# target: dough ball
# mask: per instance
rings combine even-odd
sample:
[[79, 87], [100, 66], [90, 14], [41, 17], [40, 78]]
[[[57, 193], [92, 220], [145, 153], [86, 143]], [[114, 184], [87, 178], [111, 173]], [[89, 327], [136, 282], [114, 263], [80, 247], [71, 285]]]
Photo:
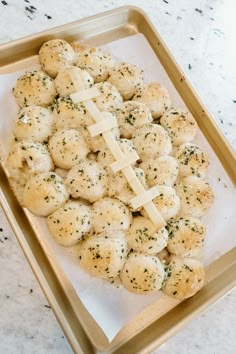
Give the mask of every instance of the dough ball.
[[84, 103], [73, 103], [70, 97], [62, 97], [57, 99], [52, 107], [55, 125], [57, 129], [71, 128], [76, 129], [85, 126], [95, 124], [93, 119], [83, 104]]
[[105, 171], [100, 164], [94, 161], [90, 160], [80, 160], [68, 173], [65, 182], [69, 192], [73, 198], [82, 198], [92, 203], [106, 195], [107, 183], [107, 175]]
[[13, 131], [16, 138], [20, 140], [27, 139], [39, 142], [46, 142], [51, 134], [52, 136], [52, 131], [53, 117], [51, 113], [48, 109], [38, 106], [28, 106], [30, 107], [25, 107], [21, 109], [17, 115], [16, 119], [14, 123]]
[[68, 191], [67, 191], [62, 178], [52, 172], [46, 172], [37, 175], [31, 178], [26, 185], [24, 190], [23, 199], [23, 205], [27, 208], [33, 213], [40, 216], [47, 216], [52, 213], [65, 204], [69, 196]]
[[78, 161], [86, 157], [89, 152], [89, 150], [86, 144], [82, 134], [78, 130], [72, 129], [65, 129], [63, 130], [59, 130], [50, 138], [48, 146], [54, 162], [57, 166], [63, 169], [69, 169], [75, 165]]
[[68, 67], [64, 67], [59, 70], [58, 74], [55, 79], [55, 85], [56, 89], [60, 96], [67, 96], [75, 92], [76, 92], [76, 90], [71, 79], [70, 74], [71, 70], [75, 71], [80, 81], [84, 88], [85, 89], [92, 87], [94, 83], [94, 80], [86, 70], [81, 70], [81, 69], [74, 66], [70, 66]]
[[[98, 153], [97, 160], [99, 162], [104, 166], [106, 167], [113, 163], [115, 160], [113, 156], [108, 147], [105, 147], [103, 146]], [[132, 140], [124, 139], [120, 139], [119, 142], [121, 149], [126, 155], [130, 153], [135, 150], [134, 144], [133, 144]], [[136, 164], [134, 163], [130, 165], [134, 166]]]
[[[131, 205], [130, 200], [136, 196], [126, 179], [122, 171], [120, 171], [116, 173], [111, 173], [109, 182], [108, 187], [108, 195], [114, 197], [118, 199], [128, 206], [132, 212], [140, 210], [141, 208], [137, 209], [139, 210], [134, 210]], [[134, 167], [134, 170], [136, 175], [146, 190], [148, 187], [146, 181], [145, 175], [142, 169]]]
[[108, 230], [108, 231], [115, 230], [127, 230], [132, 222], [132, 215], [126, 205], [117, 199], [111, 198], [106, 197], [106, 198], [101, 199], [94, 203], [93, 208], [93, 224], [95, 232], [99, 233]]
[[120, 274], [121, 280], [124, 286], [130, 291], [139, 294], [146, 294], [154, 292], [160, 289], [162, 285], [164, 278], [164, 269], [159, 259], [155, 256], [136, 253], [131, 253], [128, 258]]
[[173, 186], [177, 178], [179, 170], [178, 162], [172, 157], [167, 155], [154, 159], [150, 159], [143, 162], [139, 165], [143, 170], [145, 172], [147, 181], [150, 187], [154, 186], [155, 185], [160, 185]]
[[38, 142], [34, 142], [29, 140], [22, 140], [22, 141], [15, 143], [12, 148], [6, 161], [6, 166], [9, 172], [11, 177], [17, 180], [22, 180], [23, 183], [26, 183], [30, 177], [39, 173], [46, 172], [53, 170], [54, 166], [48, 150], [46, 145]]
[[169, 154], [171, 152], [172, 148], [171, 142], [166, 130], [159, 125], [155, 124], [150, 124], [137, 129], [133, 137], [133, 142], [138, 154], [143, 162], [148, 159], [154, 159], [160, 156]]
[[204, 224], [198, 219], [191, 217], [180, 217], [178, 218], [169, 220], [167, 227], [169, 235], [168, 245], [167, 247], [169, 252], [182, 257], [189, 257], [198, 258], [202, 256], [203, 246], [206, 232], [206, 228]]
[[176, 109], [172, 108], [171, 110], [165, 111], [160, 120], [161, 125], [166, 129], [171, 139], [173, 145], [181, 145], [187, 142], [193, 141], [195, 137], [197, 129], [197, 124], [191, 113], [185, 110], [181, 109]]
[[206, 175], [209, 165], [209, 159], [207, 153], [206, 153], [200, 149], [197, 145], [190, 143], [186, 143], [182, 145], [175, 151], [175, 156], [179, 163], [179, 171], [180, 177], [183, 177], [189, 175], [195, 175], [199, 177], [203, 177]]
[[53, 39], [46, 42], [42, 46], [39, 51], [39, 57], [40, 63], [44, 71], [48, 73], [52, 77], [54, 78], [62, 67], [73, 64], [75, 57], [75, 53], [72, 47], [65, 40], [61, 39]]
[[111, 279], [116, 278], [119, 274], [124, 265], [127, 255], [127, 244], [126, 240], [122, 231], [116, 231], [108, 231], [88, 237], [85, 241], [81, 241], [81, 246], [79, 252], [80, 266], [86, 271], [92, 275], [98, 277], [105, 279]]
[[204, 216], [208, 211], [212, 205], [214, 200], [214, 195], [212, 190], [210, 186], [204, 179], [194, 176], [187, 176], [182, 179], [180, 183], [176, 187], [176, 191], [181, 201], [181, 208], [180, 213], [183, 215], [196, 217], [196, 218]]
[[28, 72], [17, 79], [15, 87], [13, 89], [13, 93], [17, 102], [21, 107], [33, 105], [44, 106], [42, 107], [52, 104], [54, 99], [57, 94], [55, 87], [54, 81], [47, 75], [42, 71], [32, 71]]
[[128, 247], [133, 250], [140, 253], [149, 254], [153, 255], [163, 250], [167, 245], [168, 238], [168, 234], [167, 230], [163, 227], [157, 230], [154, 224], [150, 220], [150, 219], [142, 216], [138, 216], [133, 219], [132, 224], [127, 232], [127, 237]]
[[111, 54], [98, 48], [93, 47], [93, 48], [86, 49], [80, 53], [79, 54], [76, 63], [77, 66], [88, 71], [90, 75], [94, 78], [95, 83], [101, 82], [106, 80], [109, 74], [109, 72], [114, 66], [114, 62], [112, 57]]
[[[159, 186], [157, 185], [156, 187], [160, 194], [153, 201], [159, 212], [165, 221], [167, 221], [177, 215], [180, 209], [180, 199], [173, 188], [172, 187], [164, 186]], [[142, 209], [141, 212], [144, 215], [146, 215], [146, 211]]]
[[116, 65], [110, 72], [110, 76], [108, 80], [109, 82], [117, 88], [125, 100], [128, 100], [132, 98], [139, 86], [143, 84], [143, 71], [133, 64], [125, 62], [121, 62]]
[[169, 94], [166, 88], [160, 84], [156, 82], [152, 82], [144, 85], [139, 88], [133, 98], [133, 100], [141, 102], [147, 105], [149, 108], [151, 112], [154, 119], [156, 119], [162, 116], [166, 110], [170, 107], [171, 103]]
[[[92, 152], [97, 152], [102, 149], [106, 149], [107, 147], [107, 145], [102, 135], [103, 134], [100, 134], [94, 137], [92, 137], [87, 127], [85, 126], [84, 125], [82, 132], [86, 142]], [[120, 132], [118, 127], [115, 127], [110, 130], [113, 134], [116, 140], [119, 140], [120, 136]], [[113, 115], [114, 114], [110, 113], [109, 115], [112, 119]], [[96, 122], [92, 123], [95, 124], [95, 123]]]
[[165, 281], [163, 285], [163, 290], [166, 295], [176, 298], [180, 300], [183, 300], [192, 296], [201, 289], [204, 284], [205, 280], [205, 274], [203, 266], [199, 261], [194, 259], [188, 258], [181, 258], [177, 256], [173, 256], [168, 266], [167, 271], [167, 276]]
[[103, 82], [95, 84], [95, 87], [100, 91], [100, 95], [94, 98], [93, 100], [94, 102], [97, 106], [100, 111], [105, 111], [112, 112], [119, 108], [123, 101], [121, 94], [119, 92], [115, 86], [108, 82]]
[[68, 201], [65, 205], [60, 208], [50, 215], [48, 216], [47, 221], [48, 226], [51, 234], [56, 241], [60, 244], [64, 246], [73, 246], [91, 231], [92, 224], [91, 215], [91, 208], [79, 202], [75, 201]]
[[152, 118], [150, 111], [148, 107], [142, 103], [133, 101], [127, 101], [123, 103], [121, 107], [117, 109], [116, 114], [117, 120], [120, 128], [121, 134], [124, 138], [132, 138], [137, 128], [139, 128], [147, 124], [151, 123], [153, 119]]

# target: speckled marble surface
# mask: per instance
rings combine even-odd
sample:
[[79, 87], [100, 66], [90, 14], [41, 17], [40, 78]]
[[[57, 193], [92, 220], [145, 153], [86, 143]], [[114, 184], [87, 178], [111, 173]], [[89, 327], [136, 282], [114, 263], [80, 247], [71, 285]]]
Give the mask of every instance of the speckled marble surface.
[[[236, 29], [234, 16], [236, 4], [234, 0], [146, 0], [127, 1], [111, 0], [88, 1], [74, 0], [6, 0], [0, 2], [0, 44], [8, 41], [116, 7], [128, 4], [138, 6], [145, 10], [158, 30], [210, 112], [232, 146], [236, 149], [236, 68], [235, 63], [236, 51], [234, 36]], [[1, 209], [0, 211], [0, 353], [20, 353], [24, 354], [37, 353], [72, 353], [71, 349], [30, 268]], [[155, 351], [156, 354], [232, 354], [236, 352], [236, 314], [235, 310], [236, 302], [236, 291], [234, 290], [212, 307], [196, 318], [185, 328], [174, 337]]]

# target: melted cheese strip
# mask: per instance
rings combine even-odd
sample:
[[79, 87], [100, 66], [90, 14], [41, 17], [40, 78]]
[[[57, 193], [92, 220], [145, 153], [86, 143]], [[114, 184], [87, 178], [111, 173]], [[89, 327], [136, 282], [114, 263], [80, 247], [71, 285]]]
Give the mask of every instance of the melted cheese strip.
[[[148, 192], [143, 186], [137, 177], [132, 167], [129, 164], [121, 169], [130, 186], [134, 192], [137, 196], [136, 202], [138, 201], [140, 206], [143, 206], [148, 215], [150, 219], [157, 228], [158, 229], [166, 225], [166, 223], [158, 211], [154, 203], [147, 198]], [[104, 118], [104, 112], [100, 112], [97, 107], [95, 103], [90, 99], [95, 97], [100, 94], [97, 90], [93, 90], [91, 89], [85, 90], [84, 86], [73, 69], [70, 72], [70, 76], [76, 90], [83, 92], [77, 92], [71, 95], [70, 96], [73, 102], [76, 103], [83, 98], [83, 103], [90, 114], [96, 122], [103, 122]], [[102, 133], [103, 137], [115, 160], [119, 160], [114, 163], [119, 165], [120, 161], [124, 161], [126, 157], [111, 131], [107, 130]], [[97, 95], [95, 96], [88, 96], [92, 93]], [[152, 188], [150, 194], [153, 194]], [[107, 111], [106, 114], [110, 114]]]
[[136, 151], [132, 151], [127, 155], [123, 157], [123, 158], [116, 161], [111, 164], [110, 166], [113, 172], [115, 173], [121, 170], [130, 165], [140, 159]]
[[100, 93], [96, 87], [92, 87], [92, 88], [82, 90], [78, 92], [71, 94], [70, 97], [71, 98], [73, 102], [81, 102], [92, 99], [92, 98], [96, 97], [101, 94]]
[[118, 125], [117, 123], [116, 116], [115, 118], [112, 114], [112, 117], [108, 119], [106, 118], [99, 122], [95, 124], [88, 127], [88, 129], [90, 133], [91, 136], [94, 137], [105, 132], [110, 130]]
[[136, 209], [142, 207], [146, 204], [151, 201], [159, 195], [159, 193], [156, 187], [155, 186], [147, 190], [146, 190], [142, 193], [136, 196], [130, 200], [130, 202], [133, 208]]

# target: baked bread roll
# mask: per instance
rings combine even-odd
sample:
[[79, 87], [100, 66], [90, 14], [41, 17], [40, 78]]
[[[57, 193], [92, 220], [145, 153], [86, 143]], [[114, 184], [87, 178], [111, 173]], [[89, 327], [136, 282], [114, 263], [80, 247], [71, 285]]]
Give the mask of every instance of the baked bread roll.
[[133, 101], [125, 101], [121, 106], [121, 107], [116, 110], [116, 115], [118, 123], [120, 128], [121, 134], [122, 137], [127, 138], [132, 138], [137, 128], [139, 128], [147, 124], [151, 123], [153, 119], [152, 118], [151, 113], [148, 107], [142, 103]]
[[161, 288], [164, 278], [165, 273], [162, 265], [159, 259], [155, 256], [147, 255], [136, 253], [131, 253], [128, 258], [121, 272], [120, 277], [123, 285], [130, 291], [139, 294], [148, 294], [157, 291]]
[[97, 106], [100, 111], [105, 111], [112, 112], [116, 110], [121, 105], [123, 101], [122, 97], [120, 93], [115, 86], [110, 83], [105, 81], [100, 83], [95, 84], [95, 86], [98, 90], [100, 93], [100, 95], [92, 99]]
[[154, 119], [156, 119], [162, 116], [166, 110], [170, 107], [171, 103], [169, 94], [166, 88], [160, 84], [156, 82], [151, 82], [139, 87], [133, 98], [133, 100], [141, 102], [147, 105], [149, 108]]
[[99, 48], [93, 47], [94, 48], [89, 48], [84, 50], [80, 53], [79, 54], [76, 63], [77, 66], [88, 71], [90, 75], [94, 78], [95, 83], [98, 83], [104, 81], [108, 78], [109, 72], [109, 71], [113, 69], [114, 65], [115, 65], [112, 57], [111, 54]]
[[182, 145], [178, 147], [178, 148], [175, 152], [175, 156], [179, 163], [179, 173], [180, 177], [183, 177], [189, 175], [195, 175], [199, 177], [203, 177], [206, 175], [209, 165], [209, 159], [207, 153], [201, 150], [197, 145], [190, 143], [186, 143]]
[[112, 279], [116, 278], [119, 274], [124, 265], [127, 255], [127, 244], [126, 240], [122, 231], [113, 230], [115, 231], [106, 231], [102, 233], [94, 235], [81, 242], [81, 245], [79, 251], [79, 262], [81, 267], [86, 271], [93, 276], [99, 277], [105, 279]]
[[121, 62], [116, 65], [110, 72], [110, 76], [108, 79], [109, 82], [117, 88], [125, 100], [128, 100], [132, 98], [136, 91], [143, 83], [143, 71], [135, 65], [130, 63], [125, 62]]
[[48, 41], [43, 44], [39, 51], [39, 57], [40, 63], [44, 71], [48, 73], [52, 77], [54, 78], [62, 67], [70, 65], [75, 61], [75, 53], [72, 47], [65, 40], [61, 39], [53, 39]]
[[52, 104], [54, 99], [57, 94], [55, 87], [54, 81], [47, 74], [42, 71], [32, 71], [28, 72], [17, 79], [15, 87], [13, 89], [13, 93], [18, 104], [21, 107], [33, 105], [43, 106], [44, 107]]
[[147, 254], [154, 255], [163, 250], [167, 246], [168, 238], [168, 234], [167, 230], [163, 227], [157, 230], [155, 226], [150, 219], [142, 216], [134, 217], [131, 225], [126, 234], [127, 237], [128, 247], [134, 251], [141, 253]]
[[92, 227], [91, 208], [79, 202], [75, 201], [68, 201], [65, 205], [60, 208], [47, 217], [47, 223], [50, 232], [54, 239], [60, 244], [64, 246], [72, 246], [79, 242], [82, 238], [89, 234]]
[[148, 159], [154, 159], [160, 156], [169, 154], [172, 149], [172, 145], [169, 137], [165, 129], [159, 125], [155, 124], [150, 124], [137, 129], [133, 136], [133, 142], [138, 154], [143, 162]]
[[107, 189], [107, 175], [105, 171], [101, 165], [97, 162], [90, 160], [80, 160], [75, 166], [74, 165], [68, 173], [65, 180], [65, 184], [69, 192], [73, 198], [82, 198], [92, 203], [105, 196]]
[[143, 170], [145, 172], [147, 181], [149, 186], [151, 187], [155, 185], [160, 185], [173, 186], [177, 178], [179, 171], [179, 166], [177, 160], [170, 156], [166, 155], [162, 156], [158, 157], [160, 158], [153, 159], [149, 159], [145, 161], [144, 161], [139, 165]]
[[189, 142], [193, 141], [195, 137], [197, 129], [197, 124], [195, 120], [189, 111], [180, 108], [176, 109], [172, 108], [166, 111], [165, 111], [160, 120], [160, 124], [166, 129], [171, 139], [173, 145], [178, 146], [183, 144]]
[[86, 70], [83, 70], [74, 66], [69, 66], [65, 67], [62, 67], [59, 71], [55, 79], [55, 85], [56, 89], [60, 96], [68, 96], [73, 93], [77, 91], [75, 88], [70, 76], [70, 73], [73, 69], [73, 71], [77, 76], [81, 83], [83, 88], [87, 89], [93, 86], [94, 82], [93, 78], [91, 76]]
[[39, 142], [45, 142], [49, 139], [47, 138], [52, 135], [52, 131], [53, 117], [51, 113], [48, 109], [38, 106], [29, 106], [23, 108], [18, 112], [13, 128], [13, 132], [17, 139], [21, 140], [26, 139]]
[[47, 216], [52, 213], [65, 204], [69, 196], [69, 194], [63, 182], [63, 179], [54, 173], [52, 172], [46, 172], [37, 175], [31, 178], [26, 185], [24, 189], [23, 198], [23, 206], [29, 209], [33, 213], [40, 216]]
[[212, 205], [214, 200], [214, 195], [212, 190], [209, 184], [203, 179], [196, 176], [187, 176], [182, 179], [175, 188], [178, 195], [181, 201], [181, 206], [180, 213], [185, 216], [191, 216], [199, 218], [205, 215], [208, 211]]
[[9, 172], [11, 177], [17, 180], [21, 180], [25, 184], [31, 176], [39, 173], [51, 171], [54, 167], [53, 162], [49, 153], [47, 146], [38, 142], [34, 142], [29, 140], [23, 140], [14, 144], [10, 152], [6, 161], [6, 166]]
[[93, 225], [95, 232], [99, 233], [104, 231], [119, 230], [126, 230], [129, 228], [132, 221], [132, 215], [126, 205], [117, 199], [111, 198], [106, 197], [95, 202], [93, 206]]
[[203, 266], [199, 261], [191, 258], [182, 258], [177, 256], [173, 256], [167, 268], [167, 275], [162, 289], [166, 295], [173, 297], [180, 300], [183, 300], [192, 296], [201, 289], [204, 284], [205, 280], [205, 274]]
[[169, 252], [178, 256], [184, 257], [201, 258], [203, 250], [203, 248], [206, 232], [206, 228], [204, 224], [198, 219], [191, 217], [179, 217], [174, 219], [170, 219], [166, 227], [168, 231], [169, 238], [167, 247]]
[[52, 107], [53, 114], [54, 118], [54, 122], [57, 129], [67, 129], [71, 128], [76, 129], [81, 129], [85, 126], [94, 124], [94, 120], [85, 107], [83, 103], [74, 103], [69, 96], [67, 97], [61, 97], [54, 101], [54, 105]]
[[63, 169], [69, 169], [71, 168], [82, 159], [86, 157], [89, 152], [88, 147], [84, 140], [83, 136], [79, 130], [71, 129], [62, 129], [64, 130], [59, 130], [50, 138], [48, 146], [54, 162], [57, 166]]

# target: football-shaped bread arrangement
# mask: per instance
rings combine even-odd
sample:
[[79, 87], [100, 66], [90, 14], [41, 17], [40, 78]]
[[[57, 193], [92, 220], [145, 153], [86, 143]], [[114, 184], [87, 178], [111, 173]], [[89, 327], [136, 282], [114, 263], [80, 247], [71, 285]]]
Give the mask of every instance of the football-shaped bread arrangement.
[[169, 92], [160, 82], [145, 82], [142, 68], [127, 62], [119, 62], [109, 53], [99, 48], [80, 47], [80, 51], [75, 51], [76, 46], [61, 39], [53, 39], [43, 44], [39, 52], [40, 70], [30, 71], [18, 78], [12, 91], [19, 108], [13, 127], [14, 140], [5, 164], [9, 173], [12, 187], [21, 205], [33, 213], [46, 219], [49, 231], [56, 242], [65, 247], [72, 247], [76, 245], [78, 265], [92, 276], [113, 282], [118, 276], [127, 291], [145, 295], [159, 291], [180, 300], [193, 296], [204, 285], [205, 277], [202, 259], [206, 228], [201, 218], [206, 215], [214, 200], [214, 194], [207, 180], [209, 160], [206, 152], [194, 142], [198, 127], [194, 118], [185, 108], [173, 106]]

